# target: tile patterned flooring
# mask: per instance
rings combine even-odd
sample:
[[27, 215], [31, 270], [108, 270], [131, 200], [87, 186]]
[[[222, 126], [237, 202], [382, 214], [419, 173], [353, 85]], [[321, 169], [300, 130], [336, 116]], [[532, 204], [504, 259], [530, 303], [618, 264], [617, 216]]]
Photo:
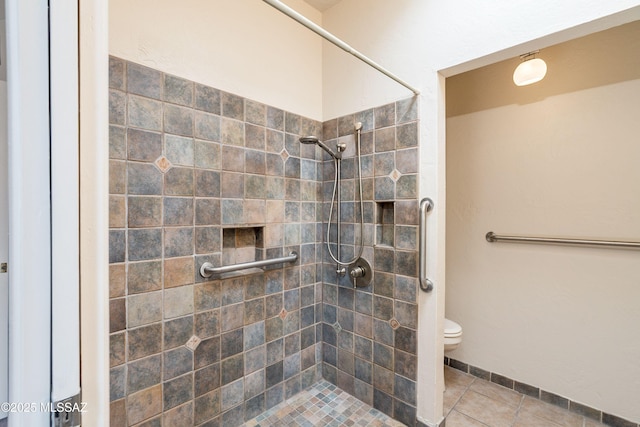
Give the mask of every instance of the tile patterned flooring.
[[565, 410], [498, 385], [475, 377], [452, 368], [445, 366], [445, 376], [446, 390], [444, 396], [444, 412], [446, 416], [446, 427], [579, 427], [596, 427], [605, 425], [574, 413]]
[[[444, 394], [444, 412], [446, 416], [446, 427], [605, 427], [605, 425], [585, 417], [462, 372], [445, 365], [445, 374], [446, 390]], [[274, 426], [311, 427], [357, 426], [370, 427], [401, 427], [405, 425], [394, 420], [345, 392], [331, 383], [323, 380], [313, 386], [251, 420], [245, 423], [243, 427], [270, 427]]]
[[390, 418], [386, 415], [345, 392], [336, 386], [323, 380], [244, 424], [245, 427], [287, 426], [296, 427], [311, 427], [315, 426], [322, 427], [352, 426], [373, 427], [403, 427], [403, 424]]

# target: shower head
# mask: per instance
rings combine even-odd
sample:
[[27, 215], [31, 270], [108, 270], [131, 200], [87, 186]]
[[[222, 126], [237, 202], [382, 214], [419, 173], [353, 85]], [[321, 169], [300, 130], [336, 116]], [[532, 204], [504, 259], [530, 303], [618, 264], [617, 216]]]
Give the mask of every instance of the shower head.
[[299, 139], [300, 143], [305, 144], [317, 144], [319, 143], [319, 139], [317, 137], [313, 136], [305, 136], [307, 137], [302, 137]]
[[317, 145], [323, 149], [332, 156], [335, 160], [341, 159], [342, 154], [339, 150], [338, 153], [335, 152], [325, 144], [316, 137], [314, 136], [306, 136], [299, 139], [300, 143], [305, 144], [313, 144]]

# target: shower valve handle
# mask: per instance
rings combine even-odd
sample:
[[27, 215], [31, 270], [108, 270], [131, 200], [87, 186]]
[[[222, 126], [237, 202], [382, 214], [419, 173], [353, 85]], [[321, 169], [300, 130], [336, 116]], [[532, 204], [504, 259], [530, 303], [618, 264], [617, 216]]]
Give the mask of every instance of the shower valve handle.
[[350, 276], [354, 279], [356, 279], [360, 277], [364, 277], [366, 273], [366, 271], [362, 266], [358, 266], [350, 270]]

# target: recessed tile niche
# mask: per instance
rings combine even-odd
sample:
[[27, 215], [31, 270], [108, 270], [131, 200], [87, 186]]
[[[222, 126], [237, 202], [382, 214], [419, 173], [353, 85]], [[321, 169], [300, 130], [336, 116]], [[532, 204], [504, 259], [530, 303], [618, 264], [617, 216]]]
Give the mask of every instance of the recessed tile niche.
[[392, 247], [394, 244], [394, 202], [376, 202], [376, 245], [388, 246]]
[[223, 228], [223, 234], [222, 257], [222, 265], [230, 265], [264, 259], [264, 250], [263, 227], [238, 227], [236, 228]]

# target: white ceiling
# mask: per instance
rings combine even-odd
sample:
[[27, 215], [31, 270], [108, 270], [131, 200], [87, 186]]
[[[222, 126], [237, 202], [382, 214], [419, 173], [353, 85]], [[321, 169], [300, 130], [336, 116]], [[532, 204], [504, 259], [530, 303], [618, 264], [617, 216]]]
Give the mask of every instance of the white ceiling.
[[341, 1], [342, 0], [304, 0], [304, 1], [312, 6], [316, 9], [322, 12], [330, 8]]

